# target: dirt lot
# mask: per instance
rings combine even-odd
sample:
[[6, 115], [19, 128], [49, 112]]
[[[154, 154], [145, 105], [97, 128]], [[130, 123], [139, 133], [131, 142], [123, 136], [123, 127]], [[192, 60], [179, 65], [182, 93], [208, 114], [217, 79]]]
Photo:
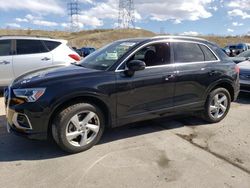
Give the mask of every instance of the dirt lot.
[[5, 126], [3, 101], [0, 97], [0, 187], [6, 188], [23, 187], [116, 187], [179, 187], [231, 187], [250, 188], [250, 118], [249, 114], [250, 110], [250, 95], [244, 95], [240, 96], [237, 102], [233, 103], [228, 117], [220, 123], [216, 124], [207, 124], [200, 119], [187, 117], [177, 118], [169, 118], [130, 125], [120, 128], [106, 131], [104, 137], [100, 143], [89, 151], [74, 155], [67, 155], [61, 151], [53, 144], [46, 142], [31, 141], [6, 133], [4, 126]]

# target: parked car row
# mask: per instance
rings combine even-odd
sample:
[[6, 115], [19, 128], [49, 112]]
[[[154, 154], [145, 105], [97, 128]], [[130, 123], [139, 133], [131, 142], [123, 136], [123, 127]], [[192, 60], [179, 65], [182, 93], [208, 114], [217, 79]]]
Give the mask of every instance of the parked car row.
[[236, 64], [237, 64], [244, 61], [249, 60], [250, 60], [250, 50], [246, 50], [248, 51], [245, 51], [236, 56], [231, 58]]
[[92, 53], [96, 51], [96, 49], [92, 47], [84, 47], [82, 48], [78, 49], [76, 48], [72, 48], [82, 57], [86, 57]]
[[223, 48], [225, 49], [223, 49], [225, 53], [227, 53], [228, 56], [232, 57], [236, 56], [245, 51], [250, 50], [250, 44], [248, 43], [239, 43], [237, 44], [232, 44], [225, 47]]
[[196, 113], [210, 123], [218, 122], [225, 118], [230, 108], [230, 104], [237, 98], [239, 91], [239, 68], [217, 45], [203, 39], [179, 36], [165, 36], [141, 39], [127, 39], [114, 42], [84, 58], [81, 62], [62, 67], [45, 68], [19, 77], [5, 90], [4, 94], [7, 113], [8, 131], [33, 139], [47, 139], [51, 134], [58, 145], [64, 150], [71, 153], [84, 151], [95, 145], [101, 138], [105, 128], [121, 126], [128, 123], [185, 113]]
[[41, 68], [48, 67], [54, 65], [68, 65], [73, 62], [80, 61], [79, 55], [67, 45], [67, 40], [59, 40], [47, 38], [14, 36], [2, 36], [0, 39], [0, 87], [6, 86], [10, 84], [13, 79], [27, 72]]

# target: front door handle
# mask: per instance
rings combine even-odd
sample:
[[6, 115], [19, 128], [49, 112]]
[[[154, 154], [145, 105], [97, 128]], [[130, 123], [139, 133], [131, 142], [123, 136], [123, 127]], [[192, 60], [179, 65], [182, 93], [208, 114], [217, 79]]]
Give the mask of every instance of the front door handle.
[[173, 74], [169, 75], [168, 75], [164, 77], [164, 80], [167, 81], [172, 79], [175, 78], [175, 75]]
[[0, 65], [6, 65], [11, 63], [8, 61], [2, 61], [1, 60]]
[[49, 61], [51, 59], [47, 57], [44, 57], [44, 58], [40, 60], [45, 61]]

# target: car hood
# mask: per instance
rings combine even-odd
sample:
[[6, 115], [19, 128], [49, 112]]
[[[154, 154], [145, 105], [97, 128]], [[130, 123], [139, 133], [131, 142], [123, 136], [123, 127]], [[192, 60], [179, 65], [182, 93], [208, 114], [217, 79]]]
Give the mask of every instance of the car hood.
[[69, 65], [67, 66], [54, 66], [46, 68], [39, 69], [35, 71], [29, 72], [22, 75], [15, 79], [13, 83], [11, 84], [14, 86], [20, 86], [33, 82], [45, 81], [53, 79], [63, 77], [61, 78], [72, 77], [77, 77], [77, 76], [85, 74], [94, 72], [98, 72], [98, 70], [84, 68], [84, 67], [73, 65]]

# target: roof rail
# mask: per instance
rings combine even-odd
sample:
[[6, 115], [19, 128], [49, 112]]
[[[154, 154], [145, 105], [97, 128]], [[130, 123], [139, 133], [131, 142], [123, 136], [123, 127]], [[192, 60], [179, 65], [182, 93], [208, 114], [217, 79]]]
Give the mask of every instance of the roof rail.
[[174, 36], [176, 35], [160, 35], [158, 36], [153, 37], [153, 39], [162, 38], [176, 38], [189, 39], [193, 39], [205, 41], [207, 40], [202, 38], [189, 36], [178, 35]]
[[49, 36], [45, 36], [31, 35], [0, 35], [0, 37], [27, 37], [40, 38], [47, 38], [54, 39], [54, 38]]

